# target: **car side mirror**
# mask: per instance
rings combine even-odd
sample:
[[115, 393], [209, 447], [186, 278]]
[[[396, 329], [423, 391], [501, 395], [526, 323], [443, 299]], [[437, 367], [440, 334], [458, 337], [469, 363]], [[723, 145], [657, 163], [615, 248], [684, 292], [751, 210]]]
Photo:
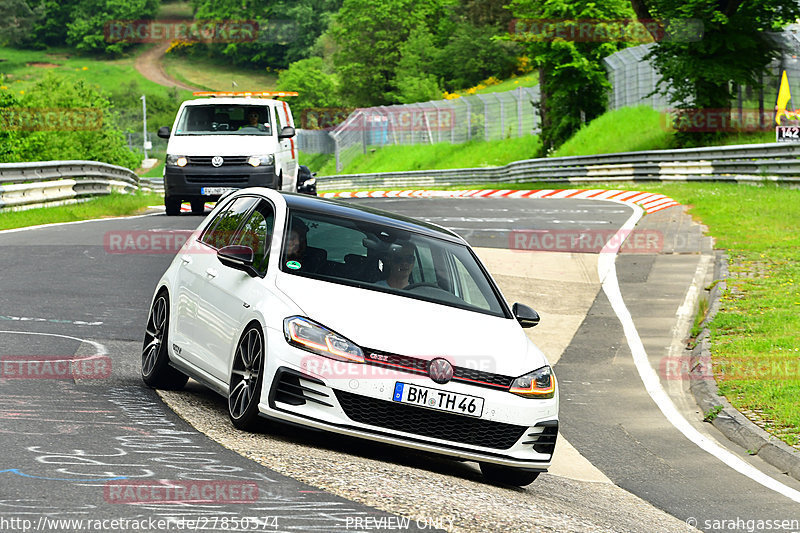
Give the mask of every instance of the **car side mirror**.
[[540, 318], [538, 313], [531, 308], [523, 304], [518, 303], [514, 303], [512, 309], [513, 315], [523, 328], [529, 328], [538, 325]]
[[284, 126], [279, 133], [278, 138], [281, 139], [290, 138], [295, 136], [296, 132], [294, 127], [290, 126]]
[[170, 128], [167, 126], [163, 126], [158, 129], [157, 136], [164, 139], [169, 139], [171, 132]]
[[260, 276], [254, 267], [254, 250], [248, 246], [236, 245], [228, 245], [218, 250], [217, 256], [222, 264], [231, 268], [243, 271], [252, 277]]

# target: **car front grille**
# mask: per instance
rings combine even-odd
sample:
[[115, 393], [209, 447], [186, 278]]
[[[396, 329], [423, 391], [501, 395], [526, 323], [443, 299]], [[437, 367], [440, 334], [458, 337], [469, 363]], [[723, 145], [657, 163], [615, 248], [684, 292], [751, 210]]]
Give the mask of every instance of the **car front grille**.
[[397, 431], [464, 444], [503, 450], [510, 448], [523, 436], [528, 427], [473, 418], [366, 397], [335, 389], [335, 394], [346, 415], [353, 421]]
[[248, 176], [244, 175], [186, 175], [185, 178], [187, 183], [198, 183], [206, 185], [242, 185], [248, 183]]
[[[214, 156], [188, 156], [188, 166], [204, 166], [211, 167], [212, 165], [211, 161]], [[223, 156], [223, 164], [220, 166], [226, 166], [243, 165], [247, 164], [248, 156]]]
[[[426, 359], [380, 351], [366, 348], [367, 360], [370, 364], [395, 368], [411, 373], [427, 375], [430, 361]], [[508, 390], [516, 378], [461, 366], [454, 366], [453, 381], [465, 383], [486, 388]]]

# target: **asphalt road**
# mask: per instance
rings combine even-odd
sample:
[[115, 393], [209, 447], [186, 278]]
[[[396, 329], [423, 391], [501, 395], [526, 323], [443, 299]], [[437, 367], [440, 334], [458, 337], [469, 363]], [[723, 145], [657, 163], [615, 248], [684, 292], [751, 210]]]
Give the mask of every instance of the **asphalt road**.
[[[213, 517], [259, 517], [266, 530], [346, 530], [360, 519], [390, 527], [395, 516], [327, 494], [265, 469], [208, 440], [170, 412], [140, 381], [138, 350], [154, 285], [171, 259], [172, 254], [113, 253], [102, 243], [120, 232], [194, 229], [202, 219], [195, 217], [148, 217], [87, 223], [0, 234], [0, 356], [89, 356], [105, 352], [113, 371], [101, 380], [0, 379], [0, 448], [0, 519], [85, 518], [127, 518], [201, 519], [210, 530]], [[683, 521], [693, 516], [705, 531], [748, 531], [747, 519], [800, 519], [798, 505], [742, 476], [690, 443], [668, 423], [647, 394], [634, 368], [620, 325], [601, 292], [578, 333], [556, 366], [562, 389], [561, 430], [578, 449], [616, 483]], [[544, 228], [552, 230], [615, 229], [630, 216], [630, 208], [616, 204], [575, 200], [427, 200], [357, 200], [383, 208], [423, 218], [457, 230], [475, 246], [505, 248], [513, 241], [513, 232]], [[697, 258], [680, 255], [634, 254], [618, 258], [620, 285], [647, 346], [664, 346], [672, 326], [665, 320], [682, 301]], [[120, 504], [107, 484], [147, 479], [190, 480], [197, 477], [258, 486], [259, 499], [243, 504]], [[740, 456], [789, 485], [787, 478], [737, 449]], [[732, 520], [732, 527], [703, 527], [709, 520]]]

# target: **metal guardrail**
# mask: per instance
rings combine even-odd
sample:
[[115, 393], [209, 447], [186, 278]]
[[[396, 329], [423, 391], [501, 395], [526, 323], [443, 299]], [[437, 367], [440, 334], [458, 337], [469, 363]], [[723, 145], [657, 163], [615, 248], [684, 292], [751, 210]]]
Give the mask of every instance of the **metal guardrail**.
[[124, 167], [91, 161], [46, 161], [42, 162], [6, 163], [0, 164], [0, 209], [23, 209], [46, 205], [72, 203], [91, 196], [104, 195], [113, 192], [131, 192], [139, 189], [139, 178], [134, 172]]
[[316, 177], [319, 190], [359, 188], [397, 188], [443, 186], [486, 183], [509, 184], [533, 181], [546, 181], [552, 183], [590, 183], [594, 181], [675, 181], [698, 180], [731, 181], [754, 181], [769, 180], [800, 183], [800, 143], [765, 144], [712, 147], [672, 150], [661, 150], [552, 158], [544, 158], [516, 161], [501, 167], [494, 167], [321, 176]]

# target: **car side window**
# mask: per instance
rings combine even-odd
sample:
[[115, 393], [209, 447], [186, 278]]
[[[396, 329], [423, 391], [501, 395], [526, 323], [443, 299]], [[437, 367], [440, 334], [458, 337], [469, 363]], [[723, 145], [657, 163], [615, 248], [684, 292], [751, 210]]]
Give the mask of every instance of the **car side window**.
[[252, 207], [258, 200], [253, 197], [239, 197], [224, 208], [211, 222], [201, 237], [200, 241], [214, 248], [219, 249], [231, 243], [235, 236], [236, 231], [246, 215]]
[[245, 223], [240, 232], [235, 244], [248, 246], [254, 250], [254, 268], [261, 274], [266, 273], [267, 269], [270, 248], [273, 232], [275, 215], [272, 206], [268, 203], [262, 200], [253, 212], [250, 217]]

